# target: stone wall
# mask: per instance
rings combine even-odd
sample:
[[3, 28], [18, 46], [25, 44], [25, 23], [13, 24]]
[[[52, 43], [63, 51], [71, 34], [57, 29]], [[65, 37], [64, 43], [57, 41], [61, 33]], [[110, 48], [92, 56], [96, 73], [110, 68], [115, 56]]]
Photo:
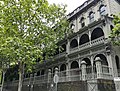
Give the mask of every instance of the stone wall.
[[[57, 84], [57, 91], [84, 91], [88, 91], [88, 85], [89, 85], [87, 81], [70, 81], [68, 82], [62, 82]], [[40, 84], [23, 85], [22, 90], [23, 91], [56, 91], [55, 88], [56, 90], [56, 84], [50, 83], [38, 83]], [[113, 80], [98, 79], [96, 82], [97, 90], [100, 91], [116, 91], [115, 86], [115, 84]], [[11, 83], [12, 84], [6, 84], [8, 85], [4, 86], [4, 91], [17, 91], [17, 85], [15, 85]], [[96, 91], [94, 88], [92, 91]], [[91, 91], [90, 89], [89, 91]]]
[[[49, 91], [48, 88], [47, 84], [45, 82], [44, 84], [40, 84], [28, 85], [23, 85], [22, 87], [22, 91]], [[4, 91], [17, 91], [17, 87], [18, 88], [15, 84], [14, 86], [12, 85], [7, 85], [4, 87]], [[49, 85], [49, 87], [50, 87], [50, 86]]]
[[115, 86], [115, 84], [113, 80], [110, 80], [98, 79], [98, 83], [97, 81], [98, 86], [98, 90], [101, 91], [116, 91]]
[[[58, 83], [57, 88], [58, 90], [56, 91], [87, 91], [87, 83], [82, 81], [75, 81], [73, 82], [66, 82]], [[37, 84], [31, 85], [23, 85], [22, 90], [23, 91], [55, 91], [56, 87], [56, 85], [52, 83], [51, 84], [45, 83], [41, 84]], [[17, 85], [15, 85], [13, 86], [14, 85], [9, 86], [11, 85], [7, 85], [3, 88], [7, 91], [17, 91]]]
[[58, 91], [87, 91], [87, 83], [82, 81], [76, 81], [74, 82], [70, 82], [58, 83]]

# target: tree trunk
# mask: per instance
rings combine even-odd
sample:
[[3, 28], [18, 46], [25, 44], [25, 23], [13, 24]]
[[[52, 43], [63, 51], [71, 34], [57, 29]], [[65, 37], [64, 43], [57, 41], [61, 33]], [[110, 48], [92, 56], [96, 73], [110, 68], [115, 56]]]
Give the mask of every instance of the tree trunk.
[[19, 80], [18, 87], [18, 91], [22, 91], [22, 87], [23, 75], [23, 65], [21, 61], [19, 64]]
[[7, 72], [3, 71], [2, 83], [1, 87], [1, 91], [3, 91], [4, 82], [5, 74]]

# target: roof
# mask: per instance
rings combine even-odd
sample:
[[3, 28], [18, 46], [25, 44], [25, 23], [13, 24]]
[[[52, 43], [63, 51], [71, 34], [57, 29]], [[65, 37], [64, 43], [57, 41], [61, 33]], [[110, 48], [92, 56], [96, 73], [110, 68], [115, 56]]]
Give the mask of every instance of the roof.
[[95, 2], [95, 3], [99, 1], [100, 0], [88, 0], [86, 1], [81, 5], [74, 10], [70, 13], [67, 15], [68, 19], [69, 19], [75, 15], [76, 14], [83, 10], [84, 8], [88, 7], [91, 3]]

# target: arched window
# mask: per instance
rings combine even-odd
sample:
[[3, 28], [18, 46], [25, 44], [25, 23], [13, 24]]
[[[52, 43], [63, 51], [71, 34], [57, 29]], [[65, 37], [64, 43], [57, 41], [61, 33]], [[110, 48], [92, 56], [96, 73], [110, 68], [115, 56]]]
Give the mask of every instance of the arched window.
[[70, 27], [73, 31], [75, 27], [75, 25], [73, 23], [70, 25]]
[[60, 68], [60, 75], [61, 77], [66, 76], [66, 65], [64, 64], [62, 64]]
[[81, 45], [85, 43], [89, 42], [89, 36], [87, 34], [83, 34], [80, 38], [80, 39], [79, 45]]
[[119, 58], [117, 55], [115, 57], [117, 69], [120, 69], [120, 65]]
[[64, 43], [61, 47], [60, 53], [61, 51], [61, 53], [66, 51], [66, 45]]
[[41, 70], [41, 75], [45, 75], [45, 70]]
[[71, 69], [79, 68], [79, 65], [77, 61], [73, 61], [71, 64]]
[[85, 25], [85, 18], [83, 17], [80, 19], [81, 27], [84, 27]]
[[92, 33], [91, 36], [91, 40], [97, 39], [98, 38], [104, 36], [103, 30], [102, 29], [98, 27], [99, 28], [95, 28]]
[[90, 73], [92, 73], [92, 67], [91, 62], [89, 58], [85, 58], [83, 59], [86, 63], [86, 70], [87, 74]]
[[93, 65], [93, 72], [96, 73], [97, 72], [96, 68], [96, 64], [94, 60]]
[[118, 74], [119, 78], [120, 76], [120, 61], [118, 56], [116, 54], [115, 59], [117, 68]]
[[99, 9], [100, 15], [105, 15], [106, 13], [106, 9], [104, 5], [101, 5]]
[[96, 55], [95, 59], [96, 57], [100, 57], [100, 58], [102, 61], [102, 65], [104, 65], [108, 66], [107, 58], [102, 54], [97, 54], [99, 55]]
[[66, 65], [64, 64], [62, 64], [60, 68], [60, 71], [65, 71], [66, 69]]
[[70, 79], [73, 80], [77, 80], [78, 81], [79, 80], [80, 70], [79, 69], [79, 65], [77, 61], [73, 61], [71, 64], [71, 68], [70, 75], [73, 76], [77, 76], [77, 77]]
[[94, 21], [94, 13], [91, 11], [89, 14], [89, 19], [90, 23]]
[[76, 39], [73, 39], [70, 44], [70, 48], [74, 48], [78, 46], [78, 43]]
[[[107, 60], [106, 56], [102, 54], [98, 54], [98, 56], [97, 54], [95, 58], [98, 57], [101, 59], [102, 68], [102, 72], [105, 73], [109, 73], [108, 61]], [[94, 58], [94, 60], [95, 60], [95, 59]]]
[[30, 74], [28, 72], [25, 76], [25, 78], [29, 78], [30, 76]]
[[40, 71], [38, 71], [36, 76], [40, 76]]
[[110, 25], [110, 29], [112, 30], [114, 28], [113, 25]]
[[58, 47], [55, 52], [55, 55], [59, 54], [59, 47]]

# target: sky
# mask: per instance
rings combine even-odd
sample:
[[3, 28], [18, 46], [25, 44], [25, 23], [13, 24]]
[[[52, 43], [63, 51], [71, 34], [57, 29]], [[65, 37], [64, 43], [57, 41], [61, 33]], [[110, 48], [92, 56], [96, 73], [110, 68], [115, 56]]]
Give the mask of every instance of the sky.
[[67, 11], [67, 14], [71, 13], [72, 11], [85, 2], [87, 0], [48, 0], [48, 1], [51, 5], [52, 3], [59, 4], [66, 4], [67, 5], [67, 9], [66, 7]]

